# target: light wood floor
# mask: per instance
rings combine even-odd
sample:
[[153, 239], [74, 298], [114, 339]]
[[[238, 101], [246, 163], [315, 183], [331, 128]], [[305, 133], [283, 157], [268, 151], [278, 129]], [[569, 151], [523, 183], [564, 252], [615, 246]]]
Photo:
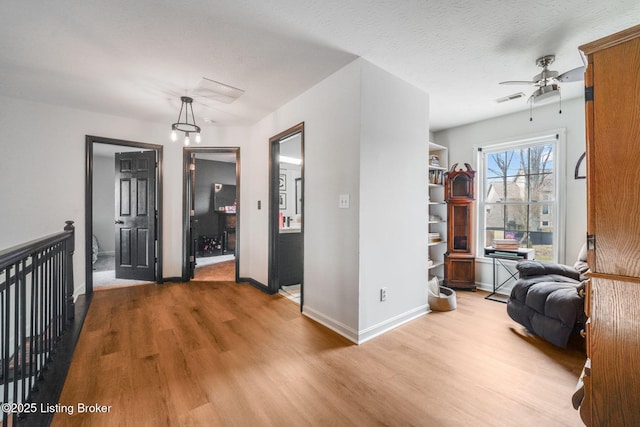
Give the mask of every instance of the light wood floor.
[[428, 314], [362, 345], [357, 346], [299, 313], [299, 306], [278, 295], [267, 295], [246, 284], [193, 282], [189, 284], [144, 285], [95, 293], [59, 403], [76, 406], [78, 402], [112, 406], [108, 414], [56, 414], [52, 425], [121, 426], [361, 426], [580, 426], [579, 416], [569, 402], [585, 356], [578, 347], [560, 350], [538, 339], [526, 336], [520, 327], [507, 317], [505, 304], [484, 300], [484, 293], [458, 292], [458, 310]]
[[235, 281], [236, 260], [231, 260], [222, 262], [203, 266], [195, 269], [194, 279], [191, 281]]

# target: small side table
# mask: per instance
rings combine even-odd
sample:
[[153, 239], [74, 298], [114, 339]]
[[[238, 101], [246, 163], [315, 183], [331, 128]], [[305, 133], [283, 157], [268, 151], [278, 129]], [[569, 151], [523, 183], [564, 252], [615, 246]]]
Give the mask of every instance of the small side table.
[[[493, 291], [484, 299], [505, 303], [507, 302], [507, 298], [495, 296], [498, 290], [506, 284], [519, 278], [517, 276], [518, 272], [515, 268], [515, 264], [510, 263], [506, 261], [518, 261], [524, 259], [534, 259], [535, 253], [535, 249], [531, 248], [522, 248], [515, 250], [506, 250], [496, 249], [492, 247], [488, 247], [484, 249], [485, 257], [491, 258], [493, 262]], [[499, 283], [498, 273], [500, 268], [507, 273], [508, 277]]]

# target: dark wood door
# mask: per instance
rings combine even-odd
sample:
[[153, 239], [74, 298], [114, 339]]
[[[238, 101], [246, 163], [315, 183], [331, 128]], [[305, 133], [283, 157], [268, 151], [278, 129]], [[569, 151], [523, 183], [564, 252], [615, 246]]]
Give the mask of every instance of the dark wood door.
[[115, 250], [116, 278], [155, 281], [156, 211], [155, 205], [156, 173], [155, 151], [145, 151], [142, 152], [116, 153], [115, 158]]

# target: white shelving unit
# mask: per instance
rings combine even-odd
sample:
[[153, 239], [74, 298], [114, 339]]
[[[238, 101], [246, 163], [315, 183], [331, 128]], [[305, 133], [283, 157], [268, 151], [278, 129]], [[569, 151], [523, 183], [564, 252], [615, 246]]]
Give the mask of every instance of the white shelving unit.
[[[446, 241], [447, 231], [447, 206], [445, 201], [444, 188], [444, 175], [448, 170], [448, 148], [429, 141], [428, 176], [428, 215], [429, 235], [427, 239], [429, 251], [429, 258], [427, 261], [427, 266], [429, 273], [429, 278], [437, 276], [441, 283], [444, 278], [444, 255], [447, 249]], [[434, 238], [436, 232], [440, 239]]]

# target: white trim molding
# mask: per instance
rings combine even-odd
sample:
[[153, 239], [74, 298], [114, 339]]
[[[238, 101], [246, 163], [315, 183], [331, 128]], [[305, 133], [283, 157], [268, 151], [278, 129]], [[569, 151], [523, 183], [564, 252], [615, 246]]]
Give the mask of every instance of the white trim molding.
[[356, 344], [358, 344], [358, 332], [354, 329], [325, 315], [324, 314], [309, 307], [308, 304], [304, 304], [302, 314], [317, 322], [339, 334]]
[[363, 330], [359, 331], [358, 338], [358, 344], [362, 344], [367, 341], [372, 339], [402, 325], [418, 318], [430, 312], [429, 306], [426, 304], [400, 314], [377, 324]]
[[332, 319], [313, 309], [305, 305], [302, 314], [330, 329], [346, 338], [354, 343], [359, 345], [374, 338], [430, 312], [429, 306], [425, 304], [386, 320], [363, 330], [357, 331], [350, 327]]
[[[481, 193], [485, 188], [485, 180], [482, 156], [489, 152], [503, 151], [515, 146], [519, 148], [537, 145], [544, 141], [553, 141], [553, 153], [555, 205], [553, 222], [554, 226], [553, 243], [555, 250], [555, 261], [560, 262], [565, 259], [566, 201], [566, 128], [558, 128], [531, 134], [508, 138], [497, 141], [483, 143], [474, 145], [475, 159], [477, 175], [476, 184], [477, 203], [476, 218], [476, 230], [480, 233], [484, 232], [485, 195]], [[484, 238], [479, 234], [476, 243], [477, 258], [484, 258]]]

